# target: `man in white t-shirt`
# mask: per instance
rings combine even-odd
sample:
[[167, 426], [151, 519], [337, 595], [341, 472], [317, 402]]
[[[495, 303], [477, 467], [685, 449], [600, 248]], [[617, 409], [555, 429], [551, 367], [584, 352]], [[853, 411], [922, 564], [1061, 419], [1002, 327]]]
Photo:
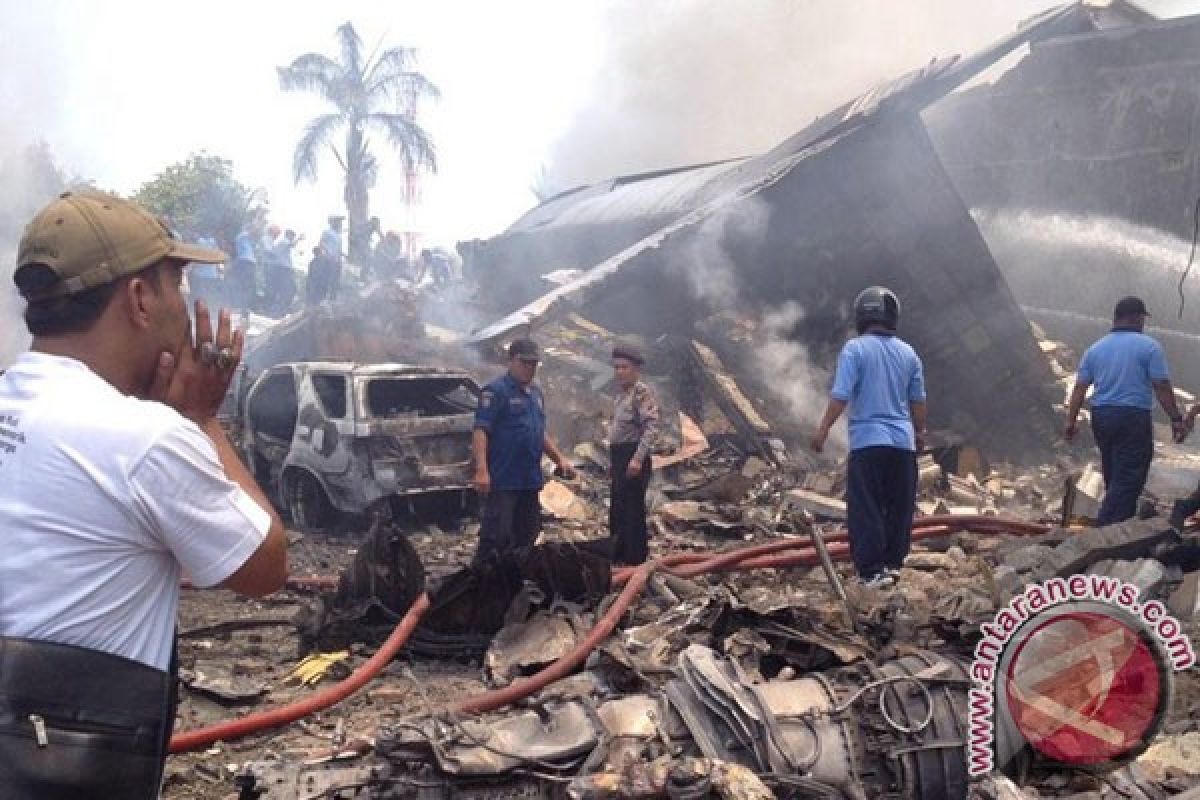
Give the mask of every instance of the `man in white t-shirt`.
[[20, 243], [14, 280], [27, 303], [25, 319], [34, 341], [0, 378], [0, 721], [0, 782], [9, 798], [156, 797], [173, 715], [173, 650], [180, 581], [184, 573], [199, 587], [223, 586], [249, 597], [279, 590], [287, 576], [284, 527], [226, 437], [215, 417], [241, 354], [243, 339], [222, 310], [214, 335], [208, 308], [196, 302], [194, 335], [179, 285], [189, 262], [221, 263], [225, 254], [178, 241], [161, 221], [131, 202], [94, 191], [66, 193], [33, 217]]

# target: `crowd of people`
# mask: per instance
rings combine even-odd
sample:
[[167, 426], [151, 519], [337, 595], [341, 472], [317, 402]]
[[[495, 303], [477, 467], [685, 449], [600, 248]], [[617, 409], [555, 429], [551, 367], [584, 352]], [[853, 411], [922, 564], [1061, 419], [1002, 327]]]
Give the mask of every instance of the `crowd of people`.
[[[228, 263], [199, 265], [190, 271], [187, 278], [191, 297], [204, 300], [211, 307], [223, 307], [238, 311], [251, 311], [273, 317], [280, 317], [300, 307], [313, 307], [335, 302], [342, 284], [344, 264], [349, 260], [344, 239], [345, 216], [331, 215], [307, 262], [301, 291], [297, 264], [298, 250], [304, 239], [303, 234], [255, 219], [232, 238]], [[361, 251], [353, 261], [359, 269], [358, 280], [365, 284], [371, 281], [405, 281], [417, 287], [429, 281], [435, 289], [448, 285], [453, 279], [452, 259], [442, 250], [424, 249], [415, 259], [408, 256], [403, 238], [394, 231], [383, 232], [378, 218], [373, 217], [358, 244]], [[219, 243], [210, 235], [186, 236], [202, 248], [219, 249]]]

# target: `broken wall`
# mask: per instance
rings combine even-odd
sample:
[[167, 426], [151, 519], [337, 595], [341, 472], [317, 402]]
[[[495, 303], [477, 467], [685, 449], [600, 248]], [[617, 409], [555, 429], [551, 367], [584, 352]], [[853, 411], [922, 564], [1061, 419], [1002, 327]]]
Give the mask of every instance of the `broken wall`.
[[1196, 122], [1200, 109], [1200, 57], [1200, 15], [1176, 20], [1063, 37], [1032, 45], [1027, 56], [995, 82], [953, 94], [930, 107], [924, 117], [943, 163], [968, 205], [1055, 209], [1102, 214], [1148, 224], [1190, 239], [1200, 171], [1200, 146]]
[[[1200, 16], [1056, 38], [1031, 45], [1029, 53], [995, 81], [944, 98], [927, 109], [923, 116], [943, 165], [969, 207], [980, 210], [981, 226], [1020, 303], [1107, 318], [1117, 297], [1131, 293], [1146, 298], [1160, 325], [1200, 333], [1200, 322], [1191, 310], [1181, 321], [1166, 313], [1178, 304], [1176, 283], [1188, 260], [1200, 190]], [[1158, 240], [1155, 230], [1171, 234]]]

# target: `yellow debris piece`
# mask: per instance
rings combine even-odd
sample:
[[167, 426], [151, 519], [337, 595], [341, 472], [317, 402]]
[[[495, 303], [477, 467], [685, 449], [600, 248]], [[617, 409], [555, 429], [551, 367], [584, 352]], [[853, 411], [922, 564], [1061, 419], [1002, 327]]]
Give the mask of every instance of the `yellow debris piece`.
[[323, 679], [334, 666], [348, 660], [350, 656], [349, 650], [327, 653], [315, 653], [304, 658], [287, 677], [288, 681], [296, 681], [307, 686], [315, 685]]

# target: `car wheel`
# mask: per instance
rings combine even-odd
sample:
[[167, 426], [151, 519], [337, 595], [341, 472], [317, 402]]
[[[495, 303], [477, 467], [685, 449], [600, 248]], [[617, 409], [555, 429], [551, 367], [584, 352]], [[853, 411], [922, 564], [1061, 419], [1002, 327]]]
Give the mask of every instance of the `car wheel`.
[[335, 515], [334, 510], [321, 486], [313, 476], [305, 472], [297, 472], [287, 483], [288, 488], [287, 503], [289, 513], [296, 529], [306, 532], [328, 528], [333, 522]]

